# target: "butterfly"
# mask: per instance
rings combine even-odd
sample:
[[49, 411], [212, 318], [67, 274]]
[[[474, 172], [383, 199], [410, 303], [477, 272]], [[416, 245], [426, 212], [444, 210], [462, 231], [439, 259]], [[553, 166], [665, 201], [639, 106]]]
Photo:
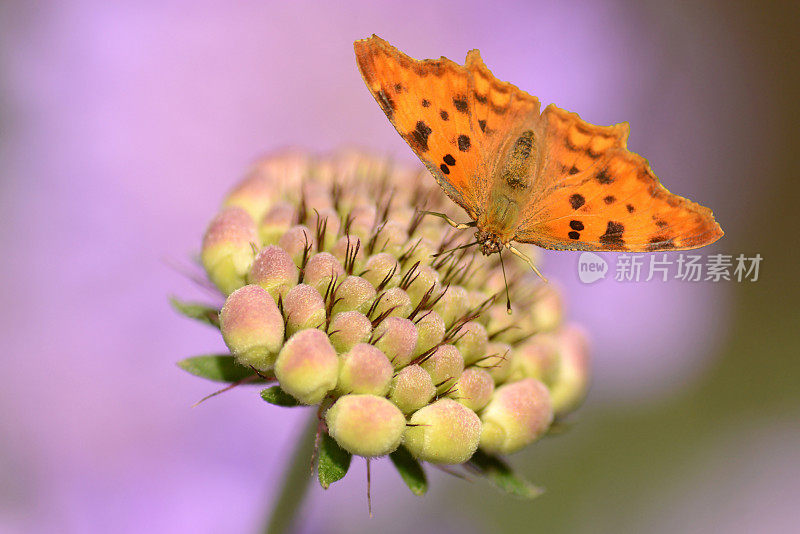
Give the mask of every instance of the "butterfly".
[[575, 114], [549, 104], [541, 113], [538, 99], [510, 84], [496, 79], [483, 62], [477, 49], [469, 52], [463, 66], [443, 57], [437, 60], [414, 60], [376, 35], [353, 43], [361, 76], [384, 113], [441, 186], [444, 192], [467, 212], [472, 221], [460, 225], [447, 218], [457, 228], [476, 227], [476, 243], [486, 256], [507, 249], [526, 259], [511, 242], [531, 243], [546, 249], [569, 250], [646, 252], [693, 249], [713, 243], [724, 234], [709, 209], [670, 192], [663, 187], [645, 159], [627, 149], [628, 122], [605, 127], [590, 124]]

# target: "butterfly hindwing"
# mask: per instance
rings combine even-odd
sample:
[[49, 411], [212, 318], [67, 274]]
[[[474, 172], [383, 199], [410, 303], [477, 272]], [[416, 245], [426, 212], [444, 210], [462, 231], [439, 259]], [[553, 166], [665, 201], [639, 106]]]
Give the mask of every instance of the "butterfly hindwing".
[[522, 223], [517, 230], [516, 240], [530, 242], [546, 248], [574, 250], [613, 250], [639, 252], [692, 249], [712, 243], [722, 236], [722, 231], [709, 209], [669, 192], [659, 181], [644, 158], [621, 147], [609, 148], [593, 163], [577, 173], [560, 178], [527, 207]]

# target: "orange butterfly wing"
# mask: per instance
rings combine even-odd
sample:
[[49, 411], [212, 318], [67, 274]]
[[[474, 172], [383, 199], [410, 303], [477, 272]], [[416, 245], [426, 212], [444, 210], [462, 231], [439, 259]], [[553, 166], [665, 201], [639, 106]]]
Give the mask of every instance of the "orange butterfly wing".
[[500, 156], [500, 146], [507, 137], [509, 127], [535, 123], [539, 110], [538, 100], [508, 83], [497, 80], [483, 63], [477, 50], [469, 52], [464, 67], [444, 57], [437, 60], [414, 60], [375, 35], [370, 38], [354, 42], [357, 62], [365, 83], [387, 117], [433, 175], [446, 194], [476, 220], [483, 211], [491, 185], [490, 181]]
[[523, 210], [515, 240], [533, 243], [545, 248], [573, 250], [615, 250], [637, 252], [692, 249], [713, 243], [724, 234], [715, 220], [711, 210], [672, 193], [662, 186], [644, 158], [625, 149], [629, 125], [621, 124], [609, 127], [594, 126], [580, 119], [577, 115], [550, 105], [543, 112], [537, 129], [543, 142], [544, 165], [537, 178], [531, 199]]

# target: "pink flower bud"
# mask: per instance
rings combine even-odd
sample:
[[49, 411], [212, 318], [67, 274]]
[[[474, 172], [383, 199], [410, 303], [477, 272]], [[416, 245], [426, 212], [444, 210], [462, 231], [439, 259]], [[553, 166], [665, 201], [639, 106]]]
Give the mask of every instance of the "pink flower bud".
[[359, 343], [365, 343], [369, 341], [372, 331], [372, 326], [370, 321], [366, 316], [359, 312], [355, 311], [337, 313], [332, 320], [328, 329], [330, 339], [335, 349], [340, 353], [346, 352]]
[[534, 378], [546, 384], [551, 384], [558, 372], [559, 364], [559, 348], [555, 339], [547, 334], [539, 334], [531, 338], [521, 346], [517, 348], [511, 362], [511, 371], [508, 378], [509, 381], [516, 381], [525, 378]]
[[238, 289], [229, 295], [220, 313], [220, 326], [223, 339], [238, 362], [246, 366], [252, 366], [261, 371], [269, 371], [273, 365], [284, 339], [284, 328], [283, 319], [272, 297], [261, 287], [249, 284]]
[[280, 239], [295, 223], [297, 212], [297, 208], [288, 203], [276, 203], [260, 218], [258, 230], [263, 244], [268, 245], [272, 245], [277, 244]]
[[322, 297], [318, 291], [312, 287], [306, 284], [299, 284], [288, 291], [283, 302], [283, 308], [286, 319], [286, 326], [288, 335], [291, 335], [300, 330], [311, 328], [319, 328], [325, 326], [326, 318], [325, 304]]
[[357, 276], [349, 276], [338, 285], [335, 295], [335, 301], [332, 311], [334, 315], [341, 312], [348, 311], [358, 311], [365, 314], [368, 312], [376, 296], [376, 292], [373, 286], [369, 282], [362, 278]]
[[374, 318], [386, 313], [391, 317], [407, 317], [413, 309], [410, 299], [405, 291], [396, 286], [383, 292], [371, 315]]
[[344, 265], [348, 262], [352, 262], [352, 267], [351, 271], [357, 273], [362, 271], [365, 260], [364, 244], [357, 236], [351, 235], [346, 235], [340, 237], [332, 248], [331, 253]]
[[371, 395], [346, 395], [339, 398], [336, 402], [326, 413], [326, 422], [330, 434], [342, 448], [354, 454], [367, 457], [384, 456], [394, 451], [400, 444], [406, 424], [406, 420], [398, 408], [385, 398]]
[[488, 342], [486, 349], [486, 357], [478, 361], [475, 365], [489, 372], [496, 384], [501, 384], [508, 380], [511, 370], [511, 366], [513, 358], [512, 347], [506, 343], [496, 342]]
[[462, 318], [469, 311], [469, 301], [467, 292], [462, 286], [450, 286], [436, 304], [433, 309], [440, 314], [448, 328], [454, 324], [457, 320]]
[[366, 343], [359, 343], [340, 356], [340, 362], [339, 379], [336, 391], [342, 394], [368, 394], [380, 396], [386, 395], [389, 390], [394, 370], [386, 355], [375, 347]]
[[368, 259], [364, 267], [364, 272], [360, 275], [372, 284], [376, 289], [380, 287], [386, 288], [395, 287], [399, 283], [401, 276], [401, 268], [396, 258], [388, 253], [380, 253], [372, 256]]
[[433, 288], [428, 297], [430, 303], [442, 290], [439, 280], [439, 273], [431, 267], [427, 265], [420, 264], [413, 275], [412, 281], [406, 290], [411, 300], [412, 306], [417, 306], [427, 293]]
[[444, 320], [434, 311], [424, 312], [424, 314], [416, 321], [418, 335], [416, 345], [412, 356], [417, 357], [428, 351], [442, 342], [445, 334], [445, 327]]
[[588, 390], [590, 375], [590, 365], [587, 334], [581, 329], [573, 324], [562, 329], [557, 336], [560, 347], [560, 363], [557, 374], [552, 381], [551, 394], [554, 410], [559, 415], [565, 414], [577, 408], [583, 400]]
[[464, 370], [464, 361], [459, 351], [452, 345], [446, 345], [440, 346], [420, 364], [431, 376], [433, 382], [437, 389], [437, 393], [441, 394], [451, 388], [461, 375]]
[[250, 175], [229, 192], [223, 203], [223, 207], [239, 207], [248, 212], [254, 221], [259, 221], [263, 215], [271, 206], [278, 196], [274, 186], [271, 181], [263, 176], [255, 175]]
[[381, 322], [374, 330], [373, 337], [375, 346], [385, 353], [396, 369], [398, 369], [406, 365], [411, 361], [414, 347], [417, 341], [417, 333], [416, 328], [412, 321], [404, 318], [396, 317], [389, 317]]
[[244, 209], [237, 207], [231, 207], [223, 210], [213, 219], [204, 235], [201, 252], [201, 261], [210, 280], [225, 294], [229, 294], [239, 287], [245, 285], [246, 277], [254, 258], [253, 244], [258, 245], [258, 239], [254, 221]]
[[455, 346], [459, 349], [466, 365], [470, 365], [487, 356], [486, 350], [488, 342], [488, 335], [484, 326], [474, 321], [466, 322], [456, 335]]
[[273, 245], [269, 245], [259, 251], [251, 267], [248, 278], [250, 283], [259, 285], [268, 291], [274, 300], [285, 296], [289, 289], [297, 284], [298, 278], [298, 270], [288, 253], [280, 247]]
[[437, 464], [458, 464], [467, 461], [477, 449], [481, 433], [481, 422], [477, 415], [463, 405], [451, 399], [441, 399], [413, 413], [405, 432], [403, 442], [413, 456], [421, 460]]
[[304, 275], [303, 282], [313, 287], [322, 294], [324, 294], [332, 280], [341, 280], [344, 276], [344, 269], [337, 259], [332, 254], [325, 252], [320, 252], [310, 257], [304, 270]]
[[410, 365], [401, 369], [392, 379], [389, 398], [402, 412], [407, 414], [415, 411], [428, 404], [434, 396], [436, 391], [430, 375], [419, 365]]
[[291, 257], [296, 266], [301, 266], [306, 247], [314, 248], [314, 233], [309, 230], [305, 225], [298, 225], [290, 228], [281, 236], [277, 245], [284, 249]]
[[553, 412], [549, 393], [545, 385], [534, 379], [528, 378], [520, 381], [506, 384], [496, 389], [489, 403], [482, 411], [481, 420], [483, 424], [480, 441], [481, 449], [491, 454], [510, 454], [535, 441], [547, 431], [553, 419]]
[[336, 353], [324, 332], [314, 329], [308, 329], [297, 332], [285, 343], [279, 354], [275, 363], [275, 374], [282, 389], [303, 403], [311, 405], [319, 403], [330, 391], [336, 387], [339, 369], [339, 360]]
[[471, 367], [464, 370], [448, 396], [459, 402], [475, 412], [479, 411], [490, 401], [495, 385], [490, 373], [480, 368]]

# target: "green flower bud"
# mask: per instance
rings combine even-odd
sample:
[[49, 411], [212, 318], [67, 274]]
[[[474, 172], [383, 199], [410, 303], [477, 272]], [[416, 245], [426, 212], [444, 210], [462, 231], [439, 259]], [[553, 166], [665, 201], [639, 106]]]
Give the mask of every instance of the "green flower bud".
[[556, 283], [551, 283], [541, 285], [536, 292], [536, 297], [525, 316], [525, 328], [535, 332], [549, 332], [554, 330], [561, 324], [563, 317], [563, 304], [561, 294]]
[[560, 363], [557, 374], [552, 383], [551, 390], [551, 396], [554, 410], [557, 415], [563, 415], [577, 408], [585, 397], [588, 390], [590, 374], [590, 365], [588, 353], [588, 341], [585, 332], [576, 326], [572, 325], [563, 329], [558, 335], [560, 350]]
[[433, 300], [441, 291], [438, 272], [430, 266], [421, 264], [417, 268], [411, 282], [406, 289], [413, 306], [417, 306], [433, 286], [433, 290], [429, 295], [429, 301]]
[[275, 374], [282, 389], [304, 404], [310, 405], [319, 403], [328, 393], [336, 387], [339, 370], [339, 360], [336, 353], [324, 332], [314, 329], [300, 330], [286, 341], [275, 362]]
[[437, 464], [456, 464], [465, 462], [472, 456], [477, 448], [481, 434], [481, 422], [477, 415], [463, 405], [451, 399], [441, 399], [413, 413], [403, 439], [404, 444], [413, 456], [421, 460]]
[[300, 330], [311, 328], [319, 328], [325, 325], [326, 321], [326, 313], [324, 300], [318, 291], [312, 287], [306, 284], [299, 284], [288, 291], [283, 302], [283, 308], [286, 319], [286, 326], [288, 335], [291, 335]]
[[314, 235], [305, 225], [297, 225], [288, 229], [280, 238], [277, 245], [284, 249], [291, 257], [296, 266], [301, 267], [303, 258], [305, 253], [306, 247], [314, 248]]
[[[320, 227], [324, 225], [324, 239], [322, 245], [322, 249], [330, 249], [336, 242], [341, 226], [341, 222], [336, 211], [331, 207], [320, 209], [317, 210]], [[311, 220], [317, 221], [316, 217]]]
[[375, 225], [377, 214], [374, 206], [370, 205], [358, 205], [353, 207], [348, 217], [350, 221], [349, 231], [351, 235], [354, 235], [362, 239], [362, 242], [366, 242], [369, 238]]
[[468, 408], [476, 412], [482, 409], [490, 400], [494, 391], [494, 382], [490, 374], [486, 371], [482, 369], [472, 367], [464, 370], [452, 390], [448, 395]]
[[407, 317], [411, 312], [413, 308], [408, 294], [403, 290], [398, 287], [394, 287], [383, 292], [375, 307], [372, 317], [377, 317], [388, 312], [390, 317]]
[[489, 403], [482, 411], [481, 420], [483, 425], [480, 440], [480, 448], [490, 454], [510, 454], [535, 441], [547, 431], [553, 419], [553, 412], [549, 393], [545, 385], [534, 379], [529, 378], [504, 385], [496, 389]]
[[223, 203], [223, 207], [238, 207], [247, 211], [254, 221], [259, 221], [267, 210], [270, 208], [276, 197], [276, 193], [274, 185], [272, 181], [263, 176], [257, 175], [250, 175], [229, 192]]
[[415, 348], [412, 356], [417, 357], [428, 351], [442, 342], [445, 334], [445, 327], [444, 320], [434, 311], [425, 312], [420, 319], [416, 321], [416, 325], [418, 334]]
[[389, 398], [403, 413], [407, 414], [418, 410], [429, 403], [434, 396], [436, 391], [430, 375], [419, 365], [409, 365], [399, 370], [392, 380], [390, 389]]
[[201, 252], [201, 261], [210, 280], [225, 294], [229, 294], [246, 283], [246, 277], [254, 258], [253, 244], [258, 245], [258, 239], [254, 221], [244, 209], [237, 207], [231, 207], [223, 210], [213, 219], [204, 235]]
[[280, 239], [293, 225], [297, 214], [297, 210], [292, 204], [286, 203], [279, 203], [274, 205], [261, 217], [258, 228], [258, 231], [262, 241], [266, 245], [273, 245], [278, 243]]
[[[432, 259], [432, 255], [436, 253], [438, 249], [432, 241], [423, 237], [415, 237], [404, 249], [404, 253], [409, 252], [407, 264], [412, 265], [417, 262], [420, 262], [420, 267], [424, 266], [430, 269], [434, 272], [437, 272], [427, 265]], [[437, 282], [438, 280], [438, 272], [437, 274]]]
[[474, 321], [466, 322], [458, 332], [456, 338], [455, 345], [461, 353], [466, 365], [470, 365], [487, 356], [486, 349], [488, 342], [488, 335], [484, 326]]
[[352, 272], [362, 272], [365, 260], [364, 245], [358, 237], [353, 235], [345, 235], [340, 237], [332, 248], [331, 252], [343, 265], [352, 260]]
[[354, 454], [367, 457], [375, 457], [387, 455], [397, 449], [401, 441], [406, 424], [405, 418], [400, 410], [386, 398], [370, 395], [346, 395], [339, 398], [325, 414], [326, 422], [330, 434], [342, 448]]
[[362, 278], [357, 276], [349, 276], [338, 285], [335, 295], [335, 303], [332, 310], [334, 315], [341, 312], [348, 311], [358, 311], [365, 314], [368, 312], [376, 296], [376, 291], [373, 286], [369, 282]]
[[238, 363], [247, 366], [252, 366], [261, 371], [269, 371], [273, 365], [284, 339], [284, 328], [283, 319], [277, 306], [270, 295], [261, 287], [249, 284], [238, 289], [229, 295], [220, 313], [220, 327], [223, 338]]
[[476, 366], [486, 370], [492, 377], [496, 384], [501, 384], [507, 381], [511, 371], [511, 364], [513, 359], [512, 352], [512, 347], [506, 343], [498, 342], [488, 342], [486, 349], [487, 356], [476, 363]]
[[379, 229], [376, 239], [376, 246], [375, 250], [383, 251], [396, 257], [400, 255], [408, 240], [408, 236], [404, 226], [397, 222], [390, 220], [383, 224]]
[[408, 364], [412, 360], [413, 354], [413, 350], [417, 341], [417, 333], [416, 328], [413, 322], [407, 319], [398, 317], [388, 317], [379, 324], [374, 330], [373, 337], [375, 346], [380, 350], [385, 353], [396, 369], [398, 369]]
[[394, 369], [385, 354], [375, 347], [366, 343], [359, 343], [340, 356], [339, 380], [336, 389], [339, 394], [367, 394], [383, 396], [388, 393], [392, 380]]
[[346, 352], [359, 343], [365, 343], [369, 341], [372, 331], [372, 327], [371, 323], [367, 317], [361, 313], [356, 311], [350, 311], [348, 312], [342, 312], [334, 316], [328, 329], [331, 341], [335, 349], [340, 353]]
[[438, 393], [440, 394], [450, 389], [461, 375], [464, 370], [464, 361], [459, 351], [452, 345], [446, 345], [440, 346], [420, 364], [430, 375]]
[[267, 290], [276, 302], [279, 297], [284, 297], [291, 287], [297, 284], [299, 272], [288, 253], [278, 246], [270, 245], [260, 250], [251, 267], [248, 279], [251, 284], [256, 284]]
[[526, 378], [533, 378], [550, 385], [559, 371], [559, 356], [557, 343], [550, 335], [541, 334], [533, 337], [517, 349], [511, 361], [511, 371], [508, 377], [508, 381], [516, 381]]
[[444, 294], [435, 305], [433, 309], [440, 314], [448, 328], [454, 324], [459, 319], [465, 316], [469, 309], [469, 302], [467, 290], [460, 286], [451, 286], [446, 289]]
[[313, 287], [322, 294], [325, 294], [326, 290], [333, 279], [339, 280], [343, 278], [344, 274], [344, 269], [337, 259], [332, 254], [325, 252], [321, 252], [313, 255], [309, 258], [305, 268], [303, 282]]
[[372, 256], [368, 259], [364, 267], [364, 271], [361, 276], [372, 284], [377, 290], [382, 284], [384, 288], [394, 287], [398, 285], [401, 277], [401, 268], [396, 258], [388, 253], [380, 253]]

